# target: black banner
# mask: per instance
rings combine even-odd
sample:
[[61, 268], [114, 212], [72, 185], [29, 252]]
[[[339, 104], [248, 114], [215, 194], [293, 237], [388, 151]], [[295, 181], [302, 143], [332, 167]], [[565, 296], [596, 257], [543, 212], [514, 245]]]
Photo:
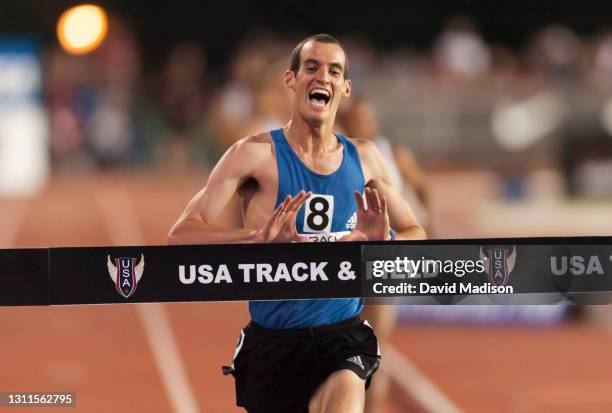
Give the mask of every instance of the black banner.
[[[548, 304], [566, 301], [588, 304], [606, 304], [612, 301], [612, 244], [600, 244], [591, 239], [563, 239], [567, 244], [540, 244], [535, 239], [525, 240], [486, 240], [471, 245], [462, 240], [461, 244], [407, 245], [363, 245], [362, 250], [362, 297], [402, 297], [392, 302], [399, 304]], [[430, 301], [422, 301], [418, 297], [431, 297]]]
[[384, 304], [548, 304], [563, 301], [598, 304], [612, 302], [612, 237], [587, 237], [583, 238], [552, 238], [401, 241], [354, 243], [235, 244], [227, 245], [106, 247], [0, 250], [0, 305], [51, 305], [154, 302], [312, 299], [359, 297], [380, 298]]
[[[347, 243], [319, 245], [314, 243], [302, 244], [248, 244], [185, 246], [96, 248], [72, 248], [50, 249], [50, 257], [52, 280], [52, 304], [74, 304], [140, 302], [203, 301], [272, 300], [316, 298], [338, 298], [359, 297], [361, 288], [358, 276], [345, 280], [338, 277], [342, 262], [347, 262], [358, 272], [360, 244]], [[144, 265], [140, 279], [134, 269], [144, 260]], [[134, 259], [133, 262], [122, 262], [121, 258]], [[125, 292], [131, 284], [136, 286]]]
[[49, 249], [32, 249], [4, 250], [0, 249], [0, 305], [51, 305], [49, 278], [50, 280], [49, 255]]

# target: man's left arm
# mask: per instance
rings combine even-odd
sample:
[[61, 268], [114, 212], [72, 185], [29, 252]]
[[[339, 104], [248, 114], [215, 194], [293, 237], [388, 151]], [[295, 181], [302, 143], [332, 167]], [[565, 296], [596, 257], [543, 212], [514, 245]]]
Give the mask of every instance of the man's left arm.
[[366, 185], [372, 189], [376, 189], [380, 197], [386, 197], [388, 206], [388, 212], [391, 228], [395, 231], [396, 239], [410, 240], [423, 239], [427, 238], [426, 233], [417, 220], [409, 204], [401, 195], [394, 183], [384, 158], [373, 142], [364, 140], [358, 140], [359, 142], [357, 146], [361, 159], [366, 181]]

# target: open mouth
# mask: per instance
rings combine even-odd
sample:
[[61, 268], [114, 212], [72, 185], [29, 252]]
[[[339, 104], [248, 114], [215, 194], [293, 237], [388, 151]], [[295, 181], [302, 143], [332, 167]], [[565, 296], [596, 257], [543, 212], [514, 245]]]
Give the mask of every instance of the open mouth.
[[317, 88], [310, 91], [309, 95], [309, 99], [312, 105], [318, 107], [325, 107], [330, 100], [331, 99], [330, 94], [327, 90]]

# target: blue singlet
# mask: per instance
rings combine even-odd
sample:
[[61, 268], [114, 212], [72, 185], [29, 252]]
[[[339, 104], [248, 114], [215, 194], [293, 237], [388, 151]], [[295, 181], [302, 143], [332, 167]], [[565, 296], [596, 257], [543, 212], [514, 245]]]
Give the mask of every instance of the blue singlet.
[[[323, 175], [314, 172], [305, 166], [287, 142], [282, 129], [270, 131], [275, 147], [278, 171], [279, 187], [275, 208], [281, 203], [287, 195], [295, 195], [302, 190], [310, 191], [314, 194], [304, 203], [296, 218], [296, 226], [299, 233], [319, 242], [334, 241], [351, 231], [355, 227], [357, 206], [353, 193], [356, 189], [362, 194], [366, 185], [359, 156], [356, 148], [345, 136], [335, 135], [343, 145], [343, 157], [340, 167], [331, 174]], [[312, 327], [339, 322], [359, 314], [363, 305], [363, 299], [345, 299], [296, 300], [276, 301], [250, 301], [249, 310], [254, 322], [259, 326], [276, 329]]]

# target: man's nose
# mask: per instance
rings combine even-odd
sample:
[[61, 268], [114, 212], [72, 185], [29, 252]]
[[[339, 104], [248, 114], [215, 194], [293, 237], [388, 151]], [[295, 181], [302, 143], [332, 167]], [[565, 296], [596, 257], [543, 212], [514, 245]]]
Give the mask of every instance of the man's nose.
[[321, 83], [324, 84], [329, 84], [330, 80], [330, 76], [329, 73], [325, 70], [320, 70], [317, 75], [316, 80]]

